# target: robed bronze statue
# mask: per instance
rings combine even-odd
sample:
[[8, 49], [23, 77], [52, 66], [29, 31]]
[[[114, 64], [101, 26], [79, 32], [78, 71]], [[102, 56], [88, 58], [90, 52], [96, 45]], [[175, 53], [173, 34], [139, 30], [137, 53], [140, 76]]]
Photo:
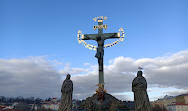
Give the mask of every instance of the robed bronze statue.
[[72, 101], [73, 87], [73, 83], [70, 79], [71, 75], [70, 77], [70, 74], [67, 74], [66, 78], [63, 83], [62, 85], [61, 92], [62, 93], [61, 97], [61, 101], [59, 107], [59, 111], [72, 111]]
[[142, 71], [138, 71], [137, 73], [137, 77], [135, 77], [132, 83], [132, 90], [134, 93], [135, 110], [136, 111], [151, 111], [151, 108], [147, 92], [146, 89], [147, 91], [147, 84], [146, 80], [142, 75]]

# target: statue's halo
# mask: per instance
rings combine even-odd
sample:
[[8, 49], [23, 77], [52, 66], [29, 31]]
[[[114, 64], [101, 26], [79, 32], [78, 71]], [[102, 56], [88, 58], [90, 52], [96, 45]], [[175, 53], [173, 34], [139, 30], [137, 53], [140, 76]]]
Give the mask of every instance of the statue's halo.
[[[79, 44], [83, 44], [85, 47], [85, 48], [89, 48], [91, 50], [96, 50], [97, 48], [98, 47], [90, 44], [88, 44], [83, 40], [82, 39], [84, 36], [85, 35], [81, 33], [83, 32], [79, 30], [77, 36]], [[104, 48], [107, 48], [115, 45], [119, 43], [119, 42], [124, 40], [124, 36], [125, 36], [123, 28], [120, 28], [118, 33], [119, 39], [109, 44], [104, 45]]]

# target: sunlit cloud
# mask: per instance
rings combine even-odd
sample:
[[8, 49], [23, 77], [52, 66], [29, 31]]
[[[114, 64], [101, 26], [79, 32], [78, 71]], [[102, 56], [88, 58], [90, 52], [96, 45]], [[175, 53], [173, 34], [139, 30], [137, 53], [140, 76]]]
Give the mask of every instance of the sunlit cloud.
[[[47, 98], [48, 97], [60, 97], [61, 94], [60, 91], [61, 86], [66, 74], [70, 73], [72, 76], [71, 78], [74, 84], [74, 90], [73, 97], [77, 99], [84, 99], [94, 94], [97, 88], [98, 80], [98, 65], [96, 64], [84, 63], [83, 62], [83, 67], [70, 67], [70, 64], [60, 62], [56, 60], [47, 60], [46, 57], [41, 56], [39, 57], [30, 57], [22, 59], [0, 59], [0, 94], [4, 96], [17, 96], [32, 97], [30, 96]], [[131, 87], [132, 81], [136, 75], [137, 71], [138, 71], [137, 67], [140, 66], [144, 68], [143, 72], [146, 79], [148, 83], [148, 92], [150, 100], [154, 100], [167, 94], [174, 95], [188, 92], [187, 80], [188, 76], [188, 51], [186, 50], [171, 55], [158, 57], [154, 58], [148, 58], [134, 59], [129, 57], [125, 57], [121, 56], [108, 61], [110, 64], [104, 66], [105, 85], [105, 89], [107, 89], [107, 92], [115, 96], [119, 99], [124, 100], [133, 100], [133, 95]], [[61, 64], [62, 69], [55, 69]], [[84, 66], [87, 66], [86, 69]]]

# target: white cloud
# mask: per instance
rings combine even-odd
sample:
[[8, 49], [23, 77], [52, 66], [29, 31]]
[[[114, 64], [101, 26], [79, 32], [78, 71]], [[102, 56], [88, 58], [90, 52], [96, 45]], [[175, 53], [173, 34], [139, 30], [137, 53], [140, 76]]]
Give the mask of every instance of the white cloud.
[[187, 94], [188, 93], [188, 89], [178, 89], [174, 90], [170, 90], [172, 91], [168, 90], [167, 90], [162, 93], [167, 94], [168, 94], [172, 96], [176, 96], [182, 94]]
[[[96, 84], [98, 83], [98, 76], [97, 65], [92, 65], [88, 63], [82, 65], [87, 65], [88, 68], [77, 67], [73, 68], [68, 64], [55, 61], [49, 61], [42, 57], [31, 57], [23, 59], [0, 59], [0, 94], [4, 96], [22, 96], [53, 97], [60, 97], [60, 89], [63, 81], [62, 77], [64, 77], [68, 73], [72, 74], [72, 80], [74, 84], [74, 98], [83, 99], [93, 94], [97, 88]], [[188, 85], [187, 77], [188, 79], [188, 51], [183, 51], [176, 53], [169, 56], [163, 56], [155, 58], [149, 58], [135, 59], [127, 57], [118, 57], [110, 61], [110, 65], [104, 65], [105, 87], [108, 92], [114, 95], [119, 99], [123, 93], [122, 99], [129, 99], [133, 97], [124, 93], [129, 92], [131, 95], [131, 85], [137, 71], [138, 66], [144, 67], [144, 75], [147, 80], [150, 95], [154, 94], [158, 91], [154, 91], [154, 87], [162, 88], [166, 89], [169, 87], [178, 88], [182, 88], [181, 92], [186, 92], [188, 88], [187, 83]], [[55, 70], [57, 65], [64, 65], [64, 68], [60, 70]], [[170, 94], [170, 92], [166, 92], [166, 93]], [[156, 98], [153, 95], [152, 98]]]
[[[181, 88], [185, 91], [188, 87], [187, 85], [188, 83], [187, 79], [188, 77], [187, 72], [188, 74], [188, 51], [182, 51], [169, 56], [160, 57], [154, 58], [148, 58], [138, 59], [136, 60], [131, 58], [121, 57], [123, 56], [110, 60], [110, 65], [104, 67], [105, 79], [105, 83], [107, 83], [105, 86], [109, 93], [118, 93], [129, 92], [131, 91], [131, 87], [132, 81], [133, 80], [138, 69], [136, 68], [139, 66], [144, 67], [144, 75], [146, 78], [148, 82], [148, 88], [157, 87], [168, 89], [168, 87]], [[84, 92], [84, 90], [89, 90], [88, 94], [91, 94], [93, 90], [97, 88], [98, 87], [92, 87], [98, 80], [97, 72], [92, 72], [96, 74], [89, 74], [86, 76], [82, 76], [71, 78], [76, 81], [74, 82], [78, 85], [83, 88], [83, 91], [79, 90], [79, 91]], [[84, 82], [86, 78], [89, 82], [79, 83], [79, 80], [84, 80]], [[94, 88], [92, 89], [86, 89], [90, 87]], [[151, 94], [153, 97], [152, 93]]]
[[36, 96], [48, 97], [53, 95], [58, 95], [58, 92], [54, 92], [52, 91], [57, 90], [60, 88], [61, 78], [60, 80], [61, 77], [57, 71], [53, 69], [53, 68], [48, 61], [47, 62], [44, 58], [40, 58], [36, 57], [37, 58], [19, 59], [9, 59], [11, 60], [0, 59], [0, 85], [1, 91], [0, 89], [0, 94], [4, 96]]
[[84, 63], [84, 66], [88, 66], [92, 64], [89, 63], [88, 62]]

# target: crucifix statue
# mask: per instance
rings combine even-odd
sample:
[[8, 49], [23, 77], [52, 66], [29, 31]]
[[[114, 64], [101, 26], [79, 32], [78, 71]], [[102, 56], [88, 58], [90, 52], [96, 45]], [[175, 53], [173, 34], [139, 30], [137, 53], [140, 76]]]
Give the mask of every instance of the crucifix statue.
[[[103, 25], [103, 20], [105, 20], [108, 18], [106, 17], [100, 16], [102, 17], [98, 17], [93, 19], [94, 21], [98, 21], [98, 25], [96, 25], [94, 26], [94, 30], [98, 29], [98, 34], [82, 34], [82, 37], [79, 38], [79, 43], [83, 42], [86, 46], [87, 47], [91, 48], [92, 46], [94, 50], [98, 50], [97, 51], [97, 52], [95, 56], [98, 60], [99, 70], [99, 85], [102, 85], [103, 89], [104, 87], [104, 77], [103, 64], [104, 48], [110, 47], [116, 44], [121, 41], [123, 41], [124, 33], [122, 27], [120, 31], [122, 31], [123, 36], [121, 38], [120, 33], [103, 33], [103, 28], [107, 29], [107, 25]], [[86, 45], [86, 44], [84, 41], [85, 40], [94, 40], [98, 43], [98, 47], [95, 49], [95, 46], [91, 45]], [[121, 39], [117, 41], [112, 43], [113, 44], [104, 45], [105, 40], [107, 39], [111, 39], [113, 38], [119, 38]], [[80, 33], [79, 31], [78, 33]]]

